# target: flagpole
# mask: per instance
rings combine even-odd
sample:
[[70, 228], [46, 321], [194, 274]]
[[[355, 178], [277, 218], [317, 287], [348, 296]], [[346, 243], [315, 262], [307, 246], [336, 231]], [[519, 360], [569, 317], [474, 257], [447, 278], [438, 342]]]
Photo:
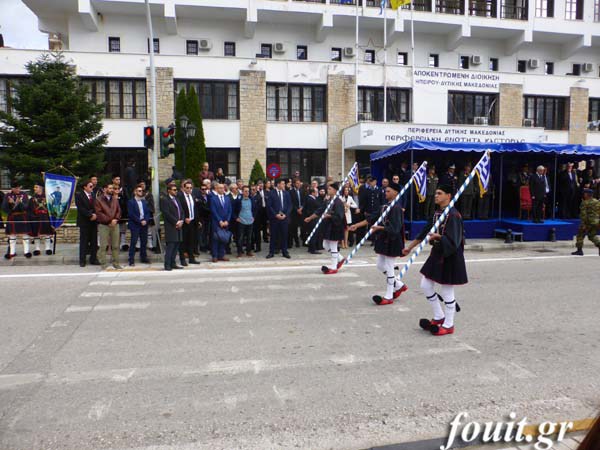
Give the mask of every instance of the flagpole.
[[356, 4], [355, 5], [355, 121], [358, 122], [358, 113], [359, 115], [358, 106], [358, 97], [359, 93], [358, 84], [358, 74], [359, 64], [358, 66], [359, 58], [359, 23], [358, 4], [360, 0], [355, 0]]
[[414, 100], [415, 86], [414, 82], [415, 60], [415, 49], [414, 26], [414, 0], [410, 1], [410, 10], [411, 32], [411, 63], [412, 67], [411, 86], [412, 95], [411, 104], [411, 120], [414, 124], [415, 119], [414, 112], [414, 106], [415, 102]]
[[398, 275], [398, 279], [402, 279], [423, 249], [430, 239], [430, 235], [437, 232], [439, 227], [443, 222], [451, 209], [455, 204], [466, 188], [470, 183], [475, 175], [479, 166], [487, 155], [489, 157], [490, 153], [488, 149], [484, 154], [478, 163], [473, 169], [463, 184], [452, 199], [448, 205], [429, 231], [424, 239], [420, 243]]
[[368, 231], [362, 239], [350, 253], [344, 262], [344, 264], [348, 264], [354, 256], [371, 235], [372, 233], [372, 227], [378, 225], [383, 222], [385, 218], [394, 205], [401, 199], [403, 195], [411, 186], [416, 175], [422, 168], [426, 168], [427, 164], [427, 161], [424, 161], [419, 168], [411, 177], [407, 182], [402, 189], [397, 195], [395, 199], [391, 202], [374, 224], [370, 227]]
[[338, 198], [343, 190], [344, 187], [349, 178], [351, 173], [355, 170], [358, 172], [357, 162], [355, 162], [352, 167], [350, 171], [339, 186], [338, 190], [335, 195], [330, 201], [322, 214], [319, 219], [317, 223], [304, 243], [308, 245], [308, 244], [316, 232], [319, 226], [323, 220], [325, 216], [331, 208], [336, 198]]
[[383, 122], [386, 123], [387, 121], [387, 8], [387, 0], [382, 1], [384, 8], [384, 33], [383, 46], [384, 50], [383, 73], [384, 94], [383, 109]]

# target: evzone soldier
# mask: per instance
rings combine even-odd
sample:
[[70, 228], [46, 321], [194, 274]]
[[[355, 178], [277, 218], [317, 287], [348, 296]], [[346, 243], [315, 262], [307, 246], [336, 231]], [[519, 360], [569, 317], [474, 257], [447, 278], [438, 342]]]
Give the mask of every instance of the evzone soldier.
[[594, 199], [593, 196], [593, 190], [589, 188], [585, 188], [583, 191], [583, 200], [580, 207], [580, 215], [581, 221], [576, 238], [576, 251], [572, 253], [572, 255], [583, 256], [583, 248], [584, 238], [587, 234], [588, 239], [599, 249], [599, 255], [600, 253], [600, 237], [597, 236], [600, 220], [600, 200]]
[[[341, 257], [338, 248], [338, 242], [344, 239], [345, 215], [345, 210], [344, 205], [341, 199], [336, 197], [331, 208], [323, 217], [322, 233], [323, 237], [323, 246], [326, 251], [330, 252], [331, 256], [331, 262], [329, 266], [324, 265], [320, 268], [324, 274], [335, 274], [344, 262], [344, 258]], [[320, 208], [307, 218], [311, 221], [322, 215], [325, 211], [327, 203], [324, 203]], [[335, 197], [339, 187], [338, 183], [332, 183], [327, 188], [329, 198]], [[312, 239], [316, 240], [318, 236], [314, 235]]]
[[11, 191], [5, 195], [2, 205], [2, 209], [6, 212], [7, 216], [6, 223], [6, 233], [9, 239], [9, 247], [8, 251], [5, 255], [5, 259], [13, 259], [16, 255], [17, 236], [21, 236], [23, 243], [24, 255], [27, 259], [32, 257], [30, 250], [30, 237], [29, 239], [30, 228], [27, 219], [27, 208], [29, 199], [26, 194], [21, 192], [21, 184], [16, 181], [11, 184]]
[[39, 182], [34, 184], [34, 195], [30, 198], [27, 209], [30, 228], [30, 235], [33, 239], [35, 246], [33, 255], [41, 255], [40, 242], [43, 238], [45, 245], [45, 254], [50, 255], [53, 253], [51, 248], [52, 242], [52, 238], [55, 233], [55, 231], [51, 225], [49, 219], [46, 197], [44, 191], [43, 183]]
[[[454, 334], [454, 320], [455, 312], [460, 310], [456, 301], [454, 289], [456, 285], [462, 285], [468, 283], [464, 253], [464, 232], [462, 216], [458, 210], [453, 206], [440, 226], [438, 232], [430, 234], [431, 253], [420, 271], [423, 276], [420, 285], [433, 310], [433, 319], [421, 319], [419, 324], [421, 328], [437, 336]], [[438, 186], [435, 196], [435, 203], [439, 208], [429, 220], [427, 224], [413, 242], [403, 251], [403, 255], [408, 255], [424, 238], [450, 202], [453, 190], [451, 185], [442, 184]], [[435, 283], [439, 283], [439, 294], [435, 289]], [[440, 302], [444, 302], [444, 308], [442, 309]]]
[[[404, 228], [403, 213], [401, 201], [398, 201], [390, 210], [381, 224], [376, 226], [374, 224], [371, 228], [375, 237], [375, 241], [374, 248], [377, 255], [377, 267], [386, 277], [386, 292], [384, 297], [377, 295], [373, 295], [373, 301], [378, 305], [386, 305], [393, 304], [395, 300], [404, 292], [408, 290], [407, 286], [395, 276], [395, 259], [403, 255], [404, 243]], [[401, 189], [399, 184], [392, 182], [386, 187], [385, 195], [386, 205], [381, 207], [380, 216], [388, 208], [390, 204], [397, 196]], [[350, 231], [355, 231], [357, 228], [371, 225], [371, 220], [366, 219], [350, 227]]]

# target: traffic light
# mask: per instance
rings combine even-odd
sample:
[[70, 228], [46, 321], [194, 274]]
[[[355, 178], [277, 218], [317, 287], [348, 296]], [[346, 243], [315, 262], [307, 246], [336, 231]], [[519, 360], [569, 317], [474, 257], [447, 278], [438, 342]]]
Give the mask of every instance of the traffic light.
[[154, 147], [154, 128], [151, 126], [148, 126], [144, 127], [144, 147], [148, 149], [153, 149]]
[[175, 127], [172, 123], [168, 128], [160, 127], [160, 154], [162, 158], [166, 158], [170, 154], [174, 153], [175, 145]]

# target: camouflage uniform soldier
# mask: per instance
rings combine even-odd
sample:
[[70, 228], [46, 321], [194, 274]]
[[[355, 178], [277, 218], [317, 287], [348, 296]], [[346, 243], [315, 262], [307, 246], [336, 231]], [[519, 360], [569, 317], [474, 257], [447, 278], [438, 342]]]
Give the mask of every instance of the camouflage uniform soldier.
[[599, 255], [600, 253], [600, 238], [597, 234], [599, 226], [600, 206], [600, 200], [594, 199], [592, 189], [587, 188], [583, 190], [583, 200], [580, 209], [580, 215], [581, 221], [576, 239], [576, 244], [577, 250], [571, 254], [582, 256], [583, 252], [582, 250], [584, 238], [587, 234], [588, 239], [593, 242], [595, 246], [599, 248]]

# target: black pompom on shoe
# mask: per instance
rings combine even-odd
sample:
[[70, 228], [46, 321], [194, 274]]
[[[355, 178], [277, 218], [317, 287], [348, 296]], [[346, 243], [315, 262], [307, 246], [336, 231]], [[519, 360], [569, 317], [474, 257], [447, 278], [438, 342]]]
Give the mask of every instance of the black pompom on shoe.
[[27, 254], [26, 252], [24, 256], [27, 258], [31, 258], [32, 257], [32, 253], [28, 252]]
[[41, 251], [39, 250], [35, 250], [33, 253], [34, 256], [39, 256], [41, 253]]

